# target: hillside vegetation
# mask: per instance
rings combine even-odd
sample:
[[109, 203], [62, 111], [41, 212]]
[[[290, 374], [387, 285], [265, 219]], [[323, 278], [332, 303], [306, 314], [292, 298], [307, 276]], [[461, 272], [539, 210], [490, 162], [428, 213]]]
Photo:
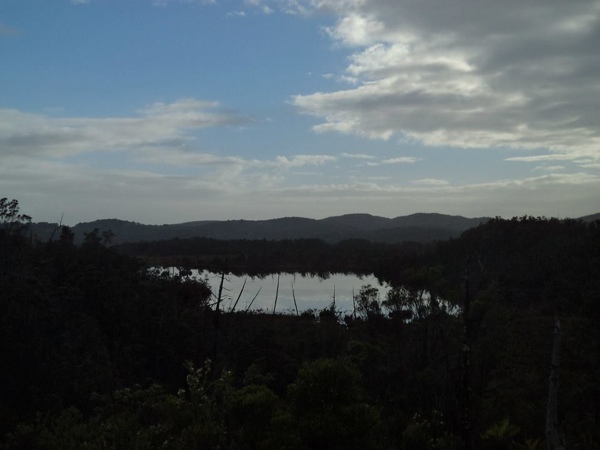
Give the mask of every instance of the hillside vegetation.
[[[537, 218], [493, 219], [449, 241], [396, 247], [362, 242], [361, 252], [395, 287], [386, 299], [378, 299], [369, 285], [356, 294], [356, 313], [341, 317], [335, 306], [298, 315], [225, 312], [203, 280], [192, 279], [184, 266], [178, 275], [148, 268], [141, 259], [121, 254], [108, 246], [110, 233], [88, 232], [81, 245], [75, 245], [72, 230], [63, 226], [50, 241], [32, 241], [27, 230], [30, 219], [4, 202], [0, 217], [0, 360], [0, 448], [9, 449], [218, 449], [534, 449], [551, 448], [546, 422], [556, 412], [555, 430], [570, 450], [598, 448], [600, 441], [600, 327], [600, 223]], [[560, 388], [551, 390], [551, 368], [560, 374]], [[459, 315], [449, 313], [442, 298], [462, 307]], [[247, 244], [247, 257], [250, 261], [260, 245]], [[561, 347], [556, 346], [556, 319], [560, 319]], [[558, 409], [547, 408], [553, 392], [557, 393]], [[551, 366], [552, 352], [560, 352], [560, 365]], [[330, 245], [316, 242], [307, 252]]]
[[[200, 237], [224, 240], [245, 239], [255, 240], [318, 239], [330, 242], [337, 242], [349, 239], [366, 239], [379, 242], [428, 241], [458, 237], [461, 232], [486, 221], [488, 218], [468, 218], [438, 214], [416, 214], [392, 219], [364, 214], [351, 214], [318, 220], [296, 217], [290, 217], [267, 220], [198, 221], [171, 225], [146, 225], [134, 222], [113, 219], [99, 220], [75, 225], [72, 230], [75, 235], [75, 242], [80, 244], [85, 234], [94, 230], [111, 230], [115, 235], [118, 243]], [[47, 240], [60, 228], [59, 224], [35, 223], [30, 229], [42, 240]]]

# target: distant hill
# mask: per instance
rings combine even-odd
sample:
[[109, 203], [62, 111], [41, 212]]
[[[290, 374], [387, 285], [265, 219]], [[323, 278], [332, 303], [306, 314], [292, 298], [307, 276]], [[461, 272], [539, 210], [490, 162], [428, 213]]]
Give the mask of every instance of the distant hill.
[[[379, 242], [426, 241], [446, 239], [458, 236], [465, 230], [486, 222], [488, 218], [469, 218], [439, 214], [428, 214], [420, 213], [391, 219], [367, 214], [352, 214], [330, 217], [320, 220], [298, 217], [288, 217], [266, 220], [197, 221], [178, 224], [162, 225], [148, 225], [116, 219], [106, 219], [90, 222], [80, 223], [71, 228], [79, 243], [85, 234], [97, 228], [101, 231], [110, 230], [115, 234], [115, 243], [163, 240], [177, 238], [204, 237], [224, 240], [235, 239], [261, 240], [306, 239], [319, 239], [329, 242], [337, 242], [349, 239], [362, 239]], [[54, 238], [59, 237], [58, 224], [44, 223], [34, 223], [32, 227], [33, 233], [42, 241], [49, 240], [54, 232]]]
[[[208, 221], [201, 221], [168, 225], [146, 225], [135, 222], [116, 219], [102, 219], [97, 221], [79, 223], [71, 228], [75, 235], [76, 241], [79, 242], [83, 239], [84, 234], [92, 231], [97, 228], [101, 231], [110, 230], [115, 234], [116, 241], [121, 242], [127, 242], [159, 240], [197, 236], [196, 230], [212, 222]], [[53, 233], [56, 239], [60, 234], [59, 225], [56, 223], [44, 223], [33, 223], [32, 228], [33, 232], [40, 240], [44, 241], [50, 239]]]
[[[164, 240], [178, 238], [202, 237], [226, 240], [239, 239], [257, 240], [312, 239], [320, 239], [330, 243], [350, 239], [363, 239], [375, 242], [400, 242], [409, 241], [424, 242], [447, 239], [460, 236], [463, 231], [489, 221], [488, 217], [468, 218], [458, 216], [433, 213], [418, 213], [394, 218], [388, 218], [366, 214], [350, 214], [325, 218], [321, 220], [298, 217], [288, 217], [265, 220], [196, 221], [177, 224], [149, 225], [116, 219], [106, 219], [80, 223], [71, 228], [79, 243], [83, 238], [84, 234], [97, 228], [101, 231], [110, 230], [115, 234], [114, 243]], [[59, 235], [58, 224], [41, 222], [32, 225], [33, 233], [42, 241], [48, 241], [54, 231], [54, 239]], [[578, 218], [586, 222], [600, 220], [600, 213]]]
[[585, 222], [592, 222], [600, 220], [600, 213], [596, 213], [596, 214], [589, 215], [579, 218], [579, 220], [581, 220]]
[[390, 222], [394, 224], [394, 228], [405, 227], [431, 228], [446, 229], [461, 232], [467, 229], [487, 221], [489, 218], [485, 217], [473, 218], [470, 219], [460, 216], [447, 215], [435, 213], [418, 213], [406, 216], [397, 217]]

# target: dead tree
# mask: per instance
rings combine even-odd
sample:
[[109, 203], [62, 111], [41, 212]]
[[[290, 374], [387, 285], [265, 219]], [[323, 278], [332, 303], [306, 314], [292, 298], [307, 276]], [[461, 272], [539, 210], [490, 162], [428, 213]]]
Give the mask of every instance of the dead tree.
[[549, 383], [549, 390], [546, 413], [546, 428], [545, 432], [546, 438], [546, 442], [548, 450], [565, 450], [566, 448], [560, 434], [558, 424], [558, 403], [559, 381], [560, 357], [560, 344], [561, 336], [560, 319], [555, 317], [553, 333], [553, 340], [551, 360], [551, 367]]
[[224, 270], [221, 274], [221, 277], [218, 294], [216, 306], [213, 318], [214, 327], [215, 333], [214, 337], [213, 354], [213, 361], [217, 360], [218, 352], [218, 345], [219, 335], [220, 327], [219, 329], [220, 309], [222, 298], [223, 287], [225, 276]]
[[[298, 308], [295, 295], [294, 286], [294, 281], [292, 281], [291, 285], [292, 295], [294, 303], [296, 314], [298, 317], [299, 313]], [[294, 278], [295, 280], [295, 275]]]
[[278, 274], [276, 292], [275, 299], [273, 309], [273, 315], [275, 314], [278, 298], [279, 289], [280, 279], [280, 274]]

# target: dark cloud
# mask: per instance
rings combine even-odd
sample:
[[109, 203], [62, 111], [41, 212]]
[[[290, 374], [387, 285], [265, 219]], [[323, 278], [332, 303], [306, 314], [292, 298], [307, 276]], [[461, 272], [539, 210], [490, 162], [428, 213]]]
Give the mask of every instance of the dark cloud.
[[574, 152], [600, 159], [600, 86], [598, 49], [600, 45], [600, 1], [552, 1], [544, 0], [495, 2], [422, 0], [399, 0], [345, 1], [323, 0], [318, 4], [340, 16], [336, 26], [329, 30], [330, 37], [352, 49], [347, 73], [359, 81], [355, 88], [342, 91], [295, 96], [292, 101], [304, 112], [323, 118], [323, 123], [314, 128], [318, 131], [333, 131], [386, 139], [394, 135], [408, 136], [433, 146], [541, 148], [562, 152]]

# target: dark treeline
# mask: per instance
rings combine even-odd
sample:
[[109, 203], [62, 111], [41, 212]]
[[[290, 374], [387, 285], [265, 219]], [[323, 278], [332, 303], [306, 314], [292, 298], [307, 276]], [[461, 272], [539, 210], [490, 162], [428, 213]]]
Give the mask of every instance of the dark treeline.
[[[89, 232], [80, 246], [74, 245], [72, 232], [64, 226], [51, 242], [32, 242], [27, 233], [28, 218], [4, 201], [0, 210], [0, 448], [13, 449], [218, 449], [532, 449], [557, 448], [548, 427], [552, 353], [560, 352], [560, 379], [554, 432], [569, 449], [597, 449], [600, 442], [600, 272], [600, 228], [597, 223], [524, 218], [509, 220], [495, 219], [452, 240], [428, 246], [402, 247], [406, 252], [374, 254], [383, 268], [407, 282], [380, 300], [367, 285], [356, 294], [356, 312], [342, 318], [334, 306], [298, 316], [257, 313], [219, 313], [204, 281], [147, 268], [144, 260], [124, 255], [107, 246], [111, 233]], [[264, 241], [245, 244], [249, 261], [266, 246]], [[462, 315], [448, 314], [439, 297], [462, 306]], [[144, 257], [199, 256], [195, 254], [146, 252]], [[560, 318], [562, 343], [559, 349], [553, 336], [556, 318]], [[228, 253], [210, 240], [216, 258]], [[328, 248], [315, 241], [312, 252]]]
[[[75, 225], [71, 229], [75, 235], [75, 243], [81, 243], [85, 234], [96, 229], [111, 229], [116, 235], [117, 243], [163, 240], [178, 238], [202, 237], [224, 240], [246, 239], [250, 240], [319, 239], [332, 243], [352, 239], [366, 239], [372, 241], [392, 243], [406, 241], [425, 242], [458, 237], [462, 231], [486, 221], [487, 218], [469, 218], [436, 214], [425, 214], [421, 213], [392, 219], [364, 214], [351, 214], [317, 220], [299, 217], [288, 217], [264, 220], [199, 221], [167, 225], [148, 225], [115, 219], [104, 219]], [[47, 240], [59, 224], [45, 223], [31, 224], [31, 231], [43, 240]]]
[[[431, 289], [440, 289], [444, 295], [456, 297], [455, 288], [461, 289], [461, 283], [467, 271], [471, 275], [473, 292], [494, 291], [506, 302], [522, 305], [541, 302], [550, 308], [566, 306], [571, 309], [586, 302], [587, 292], [597, 292], [600, 256], [600, 221], [588, 223], [571, 219], [560, 220], [526, 216], [507, 220], [496, 218], [483, 225], [465, 231], [459, 239], [453, 239], [423, 246], [413, 265], [401, 264], [405, 269], [400, 275], [418, 285], [422, 284]], [[397, 256], [393, 262], [402, 262], [404, 256]]]
[[409, 266], [428, 247], [424, 244], [410, 242], [395, 244], [376, 243], [365, 240], [348, 240], [337, 243], [330, 243], [315, 239], [275, 240], [221, 240], [205, 238], [191, 238], [121, 244], [117, 247], [118, 251], [129, 256], [141, 257], [151, 264], [212, 270], [218, 272], [225, 270], [238, 274], [242, 273], [257, 275], [281, 272], [326, 273], [331, 272], [346, 273], [351, 272], [359, 274], [378, 272], [385, 273], [387, 267]]

